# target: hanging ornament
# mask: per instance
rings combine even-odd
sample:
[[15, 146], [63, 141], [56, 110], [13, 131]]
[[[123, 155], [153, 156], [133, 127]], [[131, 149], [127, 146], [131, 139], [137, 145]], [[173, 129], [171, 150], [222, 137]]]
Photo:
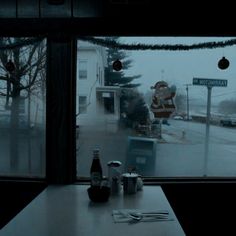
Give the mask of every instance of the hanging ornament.
[[11, 73], [12, 72], [15, 70], [15, 66], [13, 62], [10, 60], [6, 63], [5, 67], [7, 71]]
[[122, 65], [121, 61], [117, 59], [117, 61], [116, 59], [113, 63], [113, 69], [116, 71], [120, 71], [122, 69]]
[[224, 70], [228, 68], [230, 63], [229, 63], [228, 59], [227, 59], [224, 57], [223, 57], [219, 60], [218, 65], [218, 67], [222, 70]]

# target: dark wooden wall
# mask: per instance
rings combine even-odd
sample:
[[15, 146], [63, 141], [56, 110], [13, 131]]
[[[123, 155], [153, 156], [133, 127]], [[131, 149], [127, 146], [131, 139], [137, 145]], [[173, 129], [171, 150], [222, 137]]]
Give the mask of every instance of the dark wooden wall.
[[236, 220], [235, 216], [236, 208], [236, 183], [231, 183], [227, 182], [221, 183], [217, 182], [205, 182], [187, 183], [163, 184], [162, 187], [184, 230], [187, 236], [228, 235], [236, 235], [236, 226], [235, 228]]

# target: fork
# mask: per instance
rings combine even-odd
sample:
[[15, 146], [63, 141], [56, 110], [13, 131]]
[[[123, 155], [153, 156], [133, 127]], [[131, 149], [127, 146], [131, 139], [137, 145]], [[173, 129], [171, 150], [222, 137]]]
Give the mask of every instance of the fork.
[[168, 217], [168, 213], [151, 213], [153, 214], [147, 213], [129, 213], [130, 218], [134, 219], [132, 220], [140, 221], [140, 220], [144, 218], [142, 217], [150, 217], [156, 219], [167, 219]]

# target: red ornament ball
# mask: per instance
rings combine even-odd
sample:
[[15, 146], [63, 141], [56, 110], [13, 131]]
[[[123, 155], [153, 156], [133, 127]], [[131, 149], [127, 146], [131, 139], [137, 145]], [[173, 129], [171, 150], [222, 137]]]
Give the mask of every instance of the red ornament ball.
[[113, 69], [116, 71], [120, 71], [122, 68], [122, 64], [120, 60], [115, 60], [113, 63]]
[[8, 72], [13, 72], [15, 70], [15, 66], [13, 62], [10, 60], [6, 63], [5, 67]]
[[222, 57], [222, 59], [220, 59], [218, 63], [218, 67], [222, 70], [224, 70], [228, 68], [230, 63], [229, 62], [225, 57]]

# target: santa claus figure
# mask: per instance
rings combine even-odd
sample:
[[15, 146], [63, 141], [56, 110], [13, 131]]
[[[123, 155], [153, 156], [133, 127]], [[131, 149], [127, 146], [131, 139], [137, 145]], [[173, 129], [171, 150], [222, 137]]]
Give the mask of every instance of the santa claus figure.
[[175, 110], [176, 108], [173, 99], [176, 93], [176, 88], [173, 84], [170, 88], [168, 85], [165, 81], [160, 81], [150, 88], [155, 90], [152, 99], [151, 110], [153, 113], [155, 118], [169, 118], [170, 116]]

